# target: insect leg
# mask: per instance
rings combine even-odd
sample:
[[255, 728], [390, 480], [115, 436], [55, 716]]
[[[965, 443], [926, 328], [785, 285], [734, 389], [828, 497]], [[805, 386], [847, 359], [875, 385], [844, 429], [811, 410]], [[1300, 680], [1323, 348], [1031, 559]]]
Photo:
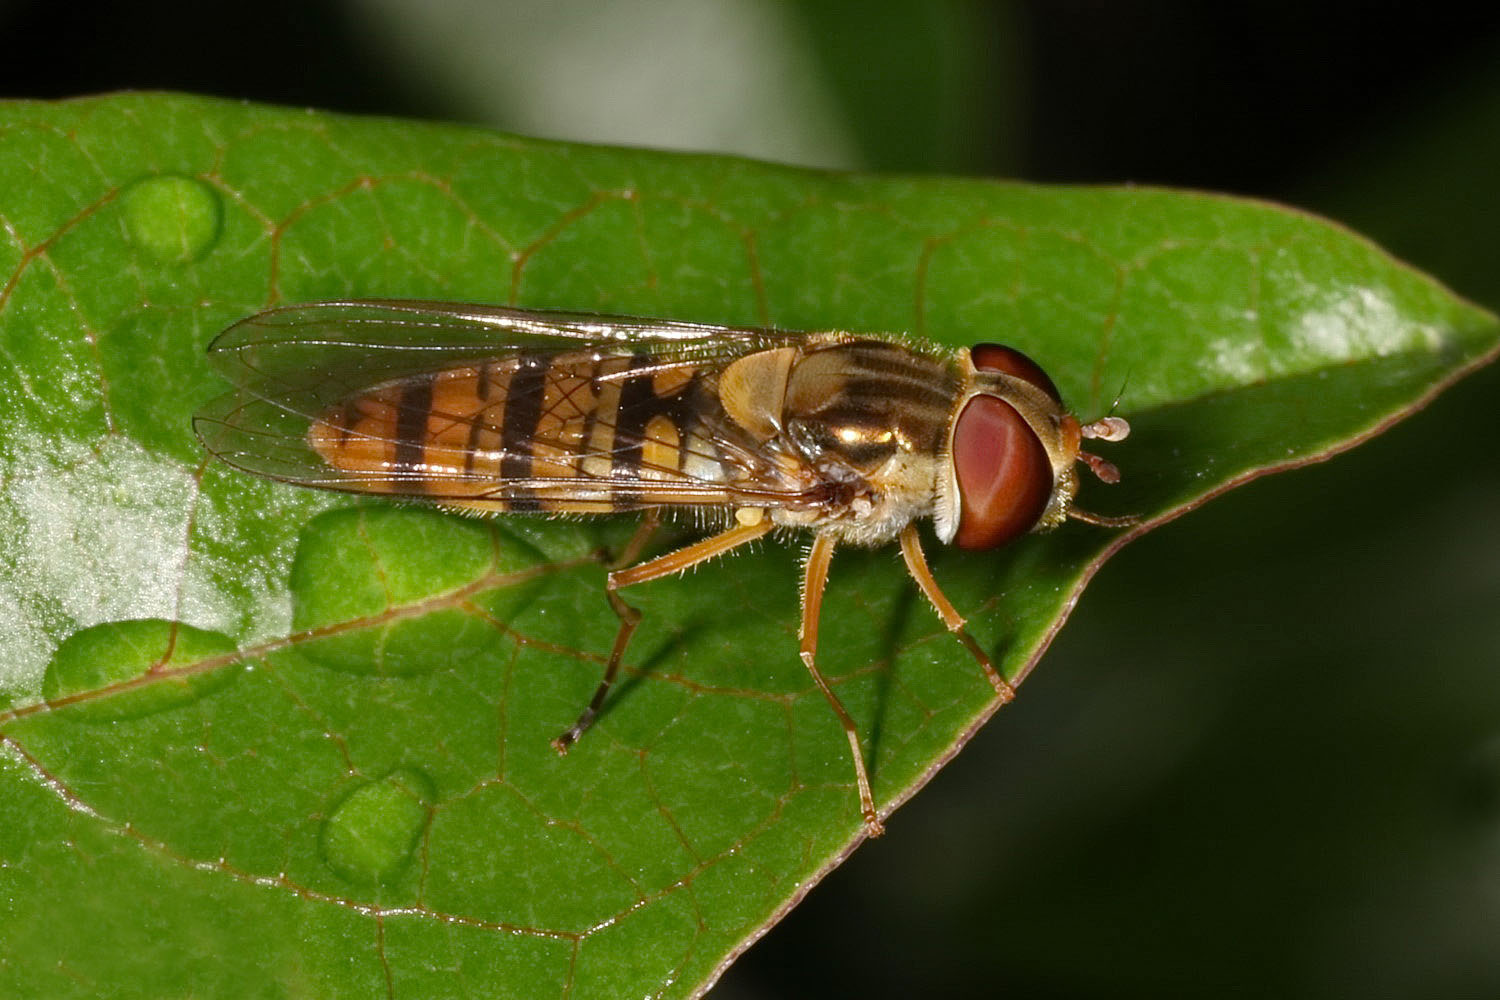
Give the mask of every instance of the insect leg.
[[831, 536], [819, 534], [814, 539], [806, 560], [802, 598], [802, 621], [799, 635], [801, 659], [838, 718], [850, 745], [863, 819], [869, 836], [880, 836], [884, 831], [877, 814], [856, 725], [841, 702], [816, 667], [815, 658], [822, 599], [835, 543]]
[[1012, 700], [1015, 694], [1013, 686], [997, 671], [989, 657], [964, 628], [965, 620], [941, 591], [931, 571], [921, 548], [916, 524], [908, 524], [900, 534], [901, 549], [908, 570], [947, 628], [959, 638], [978, 662], [1003, 703]]
[[606, 581], [606, 597], [621, 623], [602, 679], [586, 707], [572, 726], [552, 741], [552, 746], [563, 755], [594, 722], [620, 667], [629, 640], [641, 618], [639, 610], [625, 602], [618, 594], [619, 589], [681, 572], [763, 536], [772, 530], [773, 524], [768, 520], [753, 526], [738, 525], [734, 528], [632, 567], [610, 571]]
[[636, 560], [642, 550], [661, 525], [660, 508], [647, 508], [637, 528], [620, 553], [608, 562], [607, 569], [617, 570], [628, 566]]

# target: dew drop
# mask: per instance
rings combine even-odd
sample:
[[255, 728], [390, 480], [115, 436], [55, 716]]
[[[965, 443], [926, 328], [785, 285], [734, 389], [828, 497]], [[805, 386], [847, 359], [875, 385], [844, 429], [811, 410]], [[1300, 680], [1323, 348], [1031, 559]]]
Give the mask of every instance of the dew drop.
[[123, 205], [126, 227], [131, 239], [147, 256], [162, 264], [188, 264], [201, 258], [217, 239], [220, 232], [222, 211], [219, 197], [213, 189], [200, 180], [178, 175], [158, 175], [134, 182], [124, 194]]
[[77, 631], [60, 643], [47, 668], [42, 685], [43, 697], [72, 721], [109, 722], [152, 714], [188, 704], [223, 686], [239, 674], [242, 663], [233, 656], [237, 648], [229, 636], [166, 620], [146, 619], [105, 623]]
[[[533, 567], [541, 555], [517, 540], [497, 545], [492, 526], [421, 509], [361, 507], [330, 511], [314, 519], [303, 532], [292, 568], [293, 630], [303, 634], [296, 647], [300, 655], [324, 667], [348, 673], [405, 676], [453, 668], [495, 649], [497, 638], [492, 622], [505, 621], [534, 595], [539, 581], [504, 584], [505, 575]], [[483, 597], [488, 620], [440, 599], [490, 575], [497, 574], [497, 586]], [[426, 601], [436, 602], [425, 613], [414, 616], [399, 612]]]
[[385, 881], [400, 871], [412, 854], [427, 824], [435, 794], [432, 781], [420, 771], [410, 768], [399, 768], [379, 780], [364, 782], [348, 792], [324, 822], [319, 839], [320, 852], [329, 868], [347, 880], [364, 883]]

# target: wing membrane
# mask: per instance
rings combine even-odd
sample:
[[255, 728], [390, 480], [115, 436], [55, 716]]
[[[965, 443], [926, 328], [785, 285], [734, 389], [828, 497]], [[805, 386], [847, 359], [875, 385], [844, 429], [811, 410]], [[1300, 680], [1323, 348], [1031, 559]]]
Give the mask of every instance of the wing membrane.
[[[791, 336], [760, 330], [594, 315], [427, 302], [357, 301], [286, 307], [253, 316], [229, 328], [209, 346], [210, 363], [237, 386], [200, 410], [193, 423], [206, 448], [234, 467], [279, 480], [350, 492], [419, 494], [440, 502], [499, 505], [522, 499], [574, 500], [608, 509], [673, 504], [801, 505], [812, 501], [806, 490], [785, 485], [763, 454], [720, 412], [699, 412], [695, 442], [661, 440], [644, 425], [607, 436], [609, 449], [592, 448], [581, 425], [617, 415], [566, 408], [559, 400], [521, 449], [505, 441], [501, 408], [448, 413], [428, 408], [419, 414], [404, 387], [439, 372], [482, 371], [544, 357], [553, 373], [593, 369], [600, 356], [630, 358], [620, 377], [680, 372], [684, 377], [711, 371], [752, 351], [792, 342]], [[387, 462], [373, 471], [332, 467], [308, 442], [309, 427], [352, 399], [375, 400], [388, 407], [387, 426], [422, 425], [432, 441], [418, 465]], [[351, 432], [362, 448], [396, 450], [396, 435]], [[669, 455], [675, 445], [688, 453], [670, 466], [652, 456]], [[529, 475], [503, 474], [506, 467], [530, 469]]]
[[632, 351], [655, 354], [666, 360], [696, 360], [707, 363], [786, 341], [788, 336], [763, 330], [601, 315], [516, 309], [507, 307], [406, 300], [362, 300], [279, 307], [242, 320], [221, 333], [207, 348], [210, 366], [239, 387], [289, 409], [318, 411], [359, 389], [408, 374], [433, 371], [529, 351], [562, 352], [586, 346], [628, 353]]

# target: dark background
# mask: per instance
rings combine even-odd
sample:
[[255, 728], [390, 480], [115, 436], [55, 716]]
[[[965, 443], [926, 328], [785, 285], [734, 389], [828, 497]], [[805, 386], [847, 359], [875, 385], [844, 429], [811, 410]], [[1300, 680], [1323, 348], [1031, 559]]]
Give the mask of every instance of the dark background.
[[[1500, 376], [1491, 370], [1460, 385], [1422, 414], [1344, 457], [1243, 488], [1132, 546], [1103, 572], [1022, 696], [893, 821], [726, 975], [715, 997], [946, 996], [1500, 996], [1500, 464], [1493, 450]], [[1265, 1], [1256, 5], [1072, 0], [979, 4], [735, 3], [766, 10], [803, 43], [804, 69], [847, 133], [840, 149], [809, 147], [804, 162], [885, 170], [955, 172], [1053, 182], [1135, 182], [1223, 190], [1295, 204], [1343, 221], [1490, 308], [1500, 306], [1500, 10], [1441, 4]], [[125, 88], [168, 88], [339, 110], [467, 120], [527, 129], [524, 98], [455, 84], [439, 53], [410, 50], [396, 0], [340, 5], [268, 0], [252, 7], [195, 3], [0, 3], [0, 94], [49, 98]], [[670, 63], [674, 41], [633, 36], [624, 43]], [[652, 110], [635, 106], [617, 116], [627, 131]], [[476, 23], [472, 45], [504, 47]], [[552, 135], [617, 139], [573, 131], [561, 119]], [[748, 128], [736, 149], [755, 151], [760, 137]]]

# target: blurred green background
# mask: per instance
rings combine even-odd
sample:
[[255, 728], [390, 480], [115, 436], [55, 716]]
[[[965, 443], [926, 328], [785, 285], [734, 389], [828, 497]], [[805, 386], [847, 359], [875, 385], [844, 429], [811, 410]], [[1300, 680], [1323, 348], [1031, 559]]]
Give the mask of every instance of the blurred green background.
[[[1500, 369], [1458, 385], [1424, 413], [1344, 457], [1243, 488], [1130, 547], [1103, 571], [1021, 697], [888, 826], [726, 974], [714, 997], [949, 996], [1500, 996], [1500, 463], [1493, 451]], [[816, 166], [1207, 188], [1288, 202], [1345, 222], [1489, 308], [1500, 308], [1500, 10], [1429, 4], [1052, 0], [992, 4], [704, 0], [621, 3], [455, 0], [264, 1], [255, 5], [0, 2], [0, 93], [34, 98], [156, 86], [343, 110], [474, 121], [531, 134], [590, 141], [725, 151]]]

